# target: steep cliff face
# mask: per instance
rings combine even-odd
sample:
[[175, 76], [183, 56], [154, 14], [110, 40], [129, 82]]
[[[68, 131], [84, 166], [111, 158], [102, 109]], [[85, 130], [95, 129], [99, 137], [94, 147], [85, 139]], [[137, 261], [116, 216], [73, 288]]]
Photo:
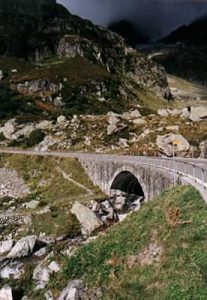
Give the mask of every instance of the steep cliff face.
[[[91, 22], [72, 15], [62, 6], [54, 0], [38, 0], [34, 1], [28, 0], [0, 0], [0, 54], [9, 57], [11, 56], [21, 58], [30, 63], [30, 67], [28, 72], [28, 66], [22, 73], [19, 69], [15, 76], [11, 76], [12, 88], [20, 92], [27, 91], [27, 87], [33, 85], [33, 80], [39, 80], [45, 82], [51, 82], [51, 84], [58, 84], [62, 87], [54, 92], [50, 92], [46, 97], [44, 90], [42, 100], [47, 101], [48, 96], [51, 103], [54, 97], [62, 98], [63, 102], [71, 102], [75, 95], [80, 98], [81, 96], [96, 98], [102, 102], [115, 100], [119, 98], [127, 102], [131, 99], [136, 100], [136, 92], [134, 88], [135, 85], [142, 89], [146, 89], [154, 93], [159, 97], [163, 97], [168, 87], [164, 69], [149, 60], [135, 50], [126, 45], [123, 38], [107, 29], [92, 24]], [[82, 75], [83, 69], [87, 66], [87, 73], [82, 81], [78, 80]], [[71, 81], [70, 71], [71, 63], [73, 67], [73, 78]], [[28, 95], [36, 97], [37, 93], [31, 94], [32, 87]], [[86, 91], [97, 91], [87, 95]], [[41, 90], [37, 96], [41, 97]], [[77, 66], [73, 64], [78, 61]], [[92, 88], [87, 87], [91, 84]], [[103, 90], [100, 86], [104, 86]], [[94, 79], [96, 83], [94, 86]]]

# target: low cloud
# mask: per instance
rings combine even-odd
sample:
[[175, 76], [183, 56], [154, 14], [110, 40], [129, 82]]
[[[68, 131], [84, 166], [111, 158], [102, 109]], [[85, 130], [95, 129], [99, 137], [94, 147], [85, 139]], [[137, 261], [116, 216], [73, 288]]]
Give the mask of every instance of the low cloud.
[[203, 0], [59, 0], [59, 2], [63, 4], [73, 13], [85, 18], [92, 20], [94, 23], [107, 26], [111, 21], [123, 19], [127, 19], [133, 22], [139, 29], [152, 38], [162, 37], [174, 29], [181, 25], [190, 23], [195, 19], [207, 13], [207, 1]]

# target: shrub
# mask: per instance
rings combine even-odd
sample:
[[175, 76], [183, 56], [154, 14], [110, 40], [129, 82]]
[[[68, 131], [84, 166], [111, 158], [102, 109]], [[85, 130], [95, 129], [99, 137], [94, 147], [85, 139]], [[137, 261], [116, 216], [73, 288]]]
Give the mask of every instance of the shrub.
[[45, 135], [45, 134], [41, 129], [37, 129], [33, 131], [32, 131], [28, 138], [27, 137], [24, 141], [24, 146], [27, 147], [32, 147], [38, 144], [44, 139]]
[[5, 137], [3, 133], [1, 131], [0, 136], [0, 142], [5, 140]]

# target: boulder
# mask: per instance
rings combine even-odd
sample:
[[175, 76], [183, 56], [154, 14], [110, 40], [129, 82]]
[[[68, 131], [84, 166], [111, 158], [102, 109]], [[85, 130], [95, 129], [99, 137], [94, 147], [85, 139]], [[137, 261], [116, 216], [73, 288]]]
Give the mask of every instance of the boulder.
[[122, 119], [129, 120], [133, 120], [141, 117], [141, 116], [140, 112], [136, 109], [137, 110], [133, 110], [128, 112], [123, 113], [122, 117], [124, 118]]
[[207, 119], [207, 108], [205, 107], [192, 107], [191, 110], [189, 118], [191, 121], [196, 122], [203, 121], [201, 120]]
[[7, 121], [4, 125], [5, 126], [1, 128], [1, 131], [6, 139], [12, 140], [12, 136], [16, 129], [17, 123], [16, 125], [16, 121], [15, 119], [11, 119]]
[[44, 265], [40, 264], [34, 269], [33, 276], [33, 280], [35, 280], [36, 284], [36, 290], [43, 289], [45, 288], [49, 281], [50, 277], [50, 273], [48, 268], [43, 266]]
[[0, 242], [0, 256], [3, 254], [8, 253], [12, 248], [14, 242], [12, 241], [14, 240], [9, 239], [11, 240], [8, 240]]
[[71, 210], [72, 214], [74, 214], [77, 218], [79, 221], [81, 225], [81, 228], [82, 234], [86, 235], [90, 235], [93, 231], [97, 229], [103, 225], [101, 221], [99, 220], [94, 212], [87, 207], [83, 205], [78, 202], [76, 202], [73, 206]]
[[27, 209], [36, 209], [38, 206], [40, 202], [41, 201], [34, 200], [30, 200], [32, 201], [23, 204], [22, 207], [25, 207]]
[[[175, 154], [177, 154], [184, 152], [186, 152], [190, 149], [190, 145], [189, 143], [182, 135], [178, 134], [168, 134], [163, 136], [158, 135], [157, 137], [156, 144], [161, 152], [170, 157], [171, 156], [173, 156], [173, 150], [174, 148]], [[173, 143], [175, 143], [174, 145], [173, 147]]]
[[205, 119], [207, 119], [207, 108], [205, 107], [199, 106], [201, 107], [188, 107], [183, 109], [181, 115], [182, 118], [188, 119], [194, 122], [199, 122]]
[[60, 267], [58, 263], [56, 261], [52, 261], [48, 266], [48, 268], [50, 272], [51, 273], [55, 273], [60, 271]]
[[170, 115], [175, 116], [179, 116], [181, 113], [182, 112], [178, 109], [172, 109]]
[[36, 285], [36, 290], [43, 289], [46, 287], [49, 281], [51, 275], [60, 271], [60, 268], [59, 264], [55, 261], [48, 262], [51, 260], [51, 255], [52, 257], [53, 253], [50, 253], [46, 258], [37, 265], [33, 272], [33, 280], [35, 281]]
[[188, 119], [189, 119], [190, 113], [190, 108], [183, 108], [181, 112], [181, 116], [180, 114], [181, 118]]
[[23, 275], [25, 270], [24, 265], [24, 264], [17, 261], [11, 261], [4, 263], [0, 267], [0, 278], [5, 279], [18, 279]]
[[138, 119], [134, 119], [133, 122], [134, 125], [142, 126], [146, 124], [147, 123], [146, 120], [145, 120], [141, 118], [136, 118]]
[[174, 116], [181, 116], [179, 115], [183, 112], [181, 110], [177, 109], [159, 109], [157, 112], [157, 114], [163, 117]]
[[110, 116], [108, 119], [108, 123], [111, 125], [115, 125], [119, 123], [120, 122], [120, 118], [116, 116]]
[[107, 126], [107, 135], [112, 135], [114, 133], [118, 131], [118, 129], [116, 125], [111, 125]]
[[16, 170], [5, 168], [0, 168], [0, 183], [1, 181], [0, 188], [0, 198], [8, 197], [11, 198], [15, 199], [27, 197], [30, 192], [29, 188], [28, 188], [24, 182], [23, 177], [22, 179], [16, 171]]
[[23, 238], [18, 241], [17, 242], [10, 252], [8, 253], [7, 258], [12, 259], [24, 257], [28, 256], [32, 254], [36, 243], [37, 241], [37, 236], [28, 236]]
[[59, 144], [60, 140], [58, 137], [55, 137], [51, 135], [47, 135], [42, 142], [41, 142], [35, 147], [35, 151], [47, 152], [50, 148], [51, 147], [55, 145], [55, 144]]
[[36, 129], [35, 124], [31, 123], [27, 123], [29, 124], [22, 125], [16, 128], [16, 131], [12, 134], [11, 139], [13, 140], [17, 140], [21, 137], [29, 137], [30, 134]]
[[67, 120], [65, 116], [62, 115], [57, 118], [57, 123], [58, 125], [62, 125], [65, 124], [66, 120]]
[[119, 132], [126, 128], [126, 125], [120, 124], [116, 124], [118, 125], [108, 125], [107, 128], [107, 135], [111, 135], [117, 132]]
[[128, 140], [127, 139], [119, 138], [118, 145], [119, 147], [124, 148], [128, 148], [129, 147], [128, 142]]
[[162, 117], [166, 117], [170, 114], [169, 113], [167, 109], [159, 109], [157, 112], [158, 115]]
[[98, 214], [100, 218], [103, 222], [104, 224], [108, 225], [109, 223], [109, 222], [117, 220], [117, 216], [112, 205], [111, 204], [108, 200], [104, 201], [100, 203], [100, 208], [98, 212]]
[[0, 300], [13, 300], [12, 291], [11, 287], [7, 286], [5, 286], [1, 289], [0, 290]]
[[57, 300], [80, 300], [83, 293], [84, 287], [84, 285], [82, 281], [80, 280], [72, 280], [74, 281], [70, 281], [67, 286], [61, 293]]
[[38, 129], [45, 130], [49, 130], [53, 128], [53, 122], [52, 121], [44, 120], [42, 121], [36, 125], [37, 130]]
[[119, 212], [123, 211], [126, 204], [126, 197], [122, 192], [121, 194], [116, 196], [114, 201], [113, 204], [114, 209]]

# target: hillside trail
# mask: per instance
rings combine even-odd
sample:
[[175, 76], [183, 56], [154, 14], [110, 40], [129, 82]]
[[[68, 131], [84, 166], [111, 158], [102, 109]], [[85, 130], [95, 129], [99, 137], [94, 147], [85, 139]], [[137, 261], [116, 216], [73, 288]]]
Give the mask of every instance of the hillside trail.
[[68, 180], [69, 181], [82, 189], [86, 191], [88, 195], [94, 195], [93, 191], [85, 186], [76, 181], [72, 178], [72, 174], [68, 174], [64, 171], [58, 166], [57, 169], [57, 171], [61, 173], [64, 179]]

